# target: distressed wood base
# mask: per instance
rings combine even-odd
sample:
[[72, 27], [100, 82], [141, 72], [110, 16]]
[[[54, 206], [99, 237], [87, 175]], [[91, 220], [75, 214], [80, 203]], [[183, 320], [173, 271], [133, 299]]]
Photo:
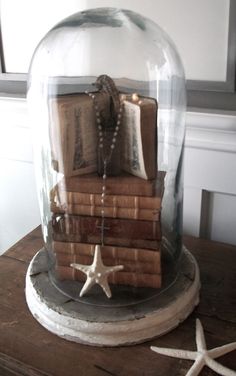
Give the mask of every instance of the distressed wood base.
[[190, 314], [199, 301], [199, 295], [200, 283], [198, 266], [193, 256], [184, 248], [181, 256], [179, 273], [174, 283], [169, 286], [166, 290], [136, 304], [118, 307], [111, 302], [111, 306], [95, 305], [88, 304], [88, 301], [76, 301], [63, 294], [54, 285], [47, 270], [47, 255], [45, 250], [39, 251], [32, 260], [29, 266], [26, 277], [26, 298], [29, 309], [33, 315], [45, 328], [61, 337], [73, 341], [96, 346], [116, 346], [136, 344], [164, 334], [174, 328]]

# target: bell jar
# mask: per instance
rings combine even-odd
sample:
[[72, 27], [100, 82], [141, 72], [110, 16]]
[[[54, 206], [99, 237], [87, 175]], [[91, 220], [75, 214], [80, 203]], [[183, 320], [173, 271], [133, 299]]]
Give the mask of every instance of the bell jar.
[[28, 79], [28, 100], [35, 142], [35, 163], [44, 243], [44, 247], [32, 260], [26, 277], [26, 297], [31, 313], [49, 330], [68, 339], [88, 344], [113, 346], [140, 342], [162, 334], [173, 328], [191, 312], [198, 301], [199, 281], [198, 268], [193, 256], [182, 246], [182, 204], [183, 200], [182, 167], [186, 101], [185, 78], [181, 60], [171, 39], [160, 27], [150, 20], [129, 10], [110, 8], [98, 8], [77, 13], [62, 21], [49, 31], [38, 46], [32, 58]]

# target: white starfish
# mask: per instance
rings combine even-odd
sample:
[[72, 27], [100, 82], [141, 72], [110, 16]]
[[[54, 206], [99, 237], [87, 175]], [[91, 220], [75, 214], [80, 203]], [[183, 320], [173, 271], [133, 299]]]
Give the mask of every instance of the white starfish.
[[225, 376], [236, 376], [236, 372], [227, 368], [214, 360], [214, 359], [223, 355], [236, 349], [236, 342], [221, 346], [207, 351], [203, 328], [199, 319], [196, 319], [196, 337], [197, 351], [180, 350], [178, 349], [163, 348], [152, 346], [150, 349], [160, 354], [177, 358], [186, 359], [195, 361], [194, 363], [185, 376], [197, 376], [205, 365], [207, 366], [220, 375]]
[[89, 291], [93, 285], [98, 284], [100, 285], [108, 298], [111, 298], [112, 294], [107, 280], [109, 274], [123, 269], [125, 267], [122, 265], [113, 266], [109, 267], [104, 265], [102, 260], [101, 253], [101, 249], [100, 245], [96, 245], [94, 255], [94, 257], [92, 265], [83, 265], [75, 263], [70, 264], [70, 266], [76, 269], [81, 271], [87, 275], [87, 279], [80, 293], [80, 298]]

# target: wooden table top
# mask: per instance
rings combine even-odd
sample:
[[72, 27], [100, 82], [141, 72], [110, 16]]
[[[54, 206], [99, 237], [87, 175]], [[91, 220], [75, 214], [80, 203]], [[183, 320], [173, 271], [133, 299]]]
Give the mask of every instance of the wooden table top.
[[[186, 237], [185, 244], [197, 259], [200, 269], [202, 286], [201, 291], [200, 304], [190, 316], [177, 328], [164, 336], [136, 346], [115, 348], [99, 348], [76, 344], [62, 339], [44, 329], [33, 317], [27, 307], [24, 294], [25, 276], [29, 263], [34, 254], [41, 248], [43, 243], [40, 229], [37, 228], [21, 240], [0, 257], [0, 376], [26, 375], [33, 376], [110, 376], [185, 376], [193, 361], [175, 359], [159, 355], [150, 350], [151, 345], [156, 346], [195, 350], [195, 321], [198, 317], [203, 325], [208, 349], [236, 341], [236, 247], [204, 240]], [[236, 350], [218, 359], [220, 363], [236, 371]], [[217, 374], [205, 367], [200, 375], [212, 376]]]

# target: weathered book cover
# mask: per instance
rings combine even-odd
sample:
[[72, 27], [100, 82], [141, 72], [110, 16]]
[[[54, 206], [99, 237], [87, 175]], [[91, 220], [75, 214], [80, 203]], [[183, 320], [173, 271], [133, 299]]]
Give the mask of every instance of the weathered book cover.
[[[161, 288], [161, 274], [136, 273], [130, 272], [117, 272], [115, 273], [111, 273], [108, 277], [108, 282], [112, 284], [126, 285], [136, 287], [142, 287]], [[57, 277], [62, 280], [77, 280], [81, 282], [86, 282], [86, 275], [82, 272], [71, 267], [61, 266], [57, 266], [56, 269]]]
[[[165, 173], [161, 170], [155, 180], [155, 196], [151, 197], [146, 196], [128, 195], [121, 195], [107, 194], [105, 200], [104, 206], [115, 208], [131, 208], [137, 210], [143, 209], [160, 210], [161, 208], [162, 198], [164, 191], [164, 181]], [[67, 191], [65, 186], [64, 188], [62, 184], [60, 185], [56, 185], [51, 191], [51, 196], [50, 194], [51, 202], [57, 206], [72, 205], [88, 205], [94, 207], [101, 205], [101, 193], [91, 193], [77, 192]], [[117, 181], [118, 185], [120, 183]]]
[[121, 145], [122, 149], [122, 160], [121, 164], [123, 169], [124, 170], [134, 175], [144, 179], [153, 179], [156, 177], [157, 169], [157, 103], [155, 99], [146, 97], [137, 97], [134, 101], [132, 96], [127, 96], [127, 100], [124, 100], [124, 112], [121, 132], [122, 136], [121, 137], [122, 141]]
[[[156, 180], [145, 180], [127, 173], [123, 173], [117, 177], [113, 176], [108, 176], [106, 180], [106, 191], [108, 195], [122, 195], [145, 196], [152, 196], [155, 194], [156, 184]], [[70, 192], [74, 192], [96, 194], [101, 194], [102, 191], [103, 179], [97, 175], [97, 173], [80, 176], [67, 177], [66, 179], [62, 179], [58, 184], [59, 189], [65, 190]]]
[[[77, 94], [75, 95], [68, 95], [52, 98], [49, 103], [50, 125], [50, 141], [52, 152], [53, 165], [56, 170], [67, 176], [86, 174], [97, 171], [97, 146], [98, 132], [93, 105], [93, 100], [86, 94]], [[97, 102], [101, 111], [101, 116], [105, 122], [109, 119], [110, 98], [107, 93], [95, 93]]]
[[[161, 225], [160, 221], [129, 220], [125, 219], [120, 219], [106, 218], [105, 223], [105, 237], [107, 235], [114, 238], [136, 239], [151, 240], [161, 240]], [[53, 233], [66, 234], [76, 234], [81, 235], [81, 242], [88, 243], [88, 235], [99, 236], [101, 233], [101, 217], [80, 216], [59, 214], [54, 214], [52, 217], [52, 227]]]
[[[107, 235], [104, 239], [104, 245], [115, 246], [137, 248], [139, 248], [156, 251], [160, 251], [160, 241], [158, 240], [136, 239], [122, 238], [118, 236], [114, 237]], [[83, 242], [95, 244], [100, 244], [101, 240], [101, 233], [95, 235], [93, 234], [80, 234], [82, 233], [70, 234], [61, 232], [57, 232], [53, 231], [52, 236], [54, 241], [66, 243], [81, 243]]]
[[[160, 191], [160, 194], [153, 197], [139, 196], [132, 195], [128, 196], [124, 195], [106, 195], [105, 206], [114, 207], [126, 208], [143, 209], [160, 209], [161, 207], [162, 196]], [[73, 205], [84, 205], [99, 206], [101, 203], [101, 194], [86, 193], [61, 191], [57, 188], [52, 189], [51, 196], [51, 200], [56, 204], [64, 205], [66, 203]]]
[[101, 210], [105, 211], [104, 212], [104, 216], [108, 218], [117, 218], [141, 220], [158, 221], [160, 220], [160, 210], [156, 209], [139, 209], [116, 207], [109, 207], [107, 206], [103, 208], [101, 206], [69, 204], [59, 205], [51, 204], [51, 211], [54, 213], [65, 213], [74, 215], [97, 216], [101, 215]]
[[[101, 246], [103, 260], [106, 265], [112, 265], [112, 263], [123, 264], [131, 271], [139, 270], [148, 273], [161, 273], [160, 261], [160, 252], [146, 249], [129, 248], [114, 246]], [[56, 242], [53, 242], [53, 250], [56, 255], [56, 258], [58, 265], [67, 266], [74, 262], [91, 265], [93, 259], [95, 244], [77, 243], [72, 243]]]

